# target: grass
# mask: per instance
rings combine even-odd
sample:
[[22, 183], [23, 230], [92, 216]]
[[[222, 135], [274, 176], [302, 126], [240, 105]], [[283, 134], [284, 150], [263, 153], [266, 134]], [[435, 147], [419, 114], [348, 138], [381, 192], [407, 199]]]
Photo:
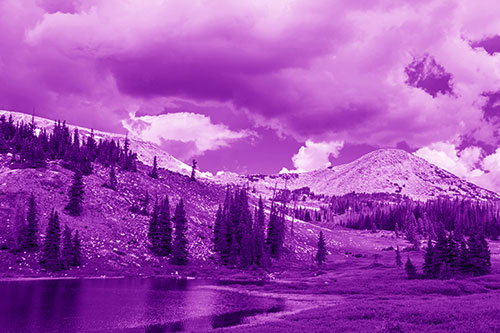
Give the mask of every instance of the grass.
[[[500, 263], [496, 255], [493, 259], [493, 273], [487, 276], [453, 280], [408, 280], [403, 269], [394, 266], [394, 251], [383, 252], [378, 261], [379, 265], [373, 265], [373, 260], [366, 256], [361, 258], [334, 256], [318, 275], [318, 270], [293, 268], [283, 274], [282, 278], [274, 283], [267, 284], [262, 287], [252, 286], [246, 288], [252, 292], [271, 294], [291, 300], [290, 313], [284, 313], [279, 316], [260, 317], [247, 325], [229, 328], [230, 332], [345, 332], [500, 332], [500, 324]], [[415, 252], [410, 255], [418, 267], [422, 266], [421, 252]]]

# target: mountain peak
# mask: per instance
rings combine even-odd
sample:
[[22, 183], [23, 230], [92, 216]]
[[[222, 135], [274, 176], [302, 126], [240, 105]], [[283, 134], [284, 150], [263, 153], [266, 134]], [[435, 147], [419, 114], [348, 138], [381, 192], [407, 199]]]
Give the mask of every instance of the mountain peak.
[[[367, 154], [350, 163], [304, 173], [279, 175], [283, 178], [288, 178], [287, 183], [288, 189], [295, 189], [307, 187], [316, 194], [335, 195], [342, 195], [353, 192], [358, 193], [385, 193], [405, 195], [418, 200], [425, 200], [442, 196], [451, 197], [458, 197], [483, 200], [491, 199], [496, 200], [500, 199], [499, 195], [463, 180], [415, 155], [400, 149], [378, 149]], [[268, 188], [274, 187], [278, 176], [270, 176], [257, 179], [250, 179]]]

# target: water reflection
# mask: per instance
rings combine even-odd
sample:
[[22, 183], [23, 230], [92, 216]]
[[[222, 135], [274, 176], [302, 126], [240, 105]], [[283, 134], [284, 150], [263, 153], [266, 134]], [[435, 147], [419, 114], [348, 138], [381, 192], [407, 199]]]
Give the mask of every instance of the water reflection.
[[284, 305], [281, 300], [249, 296], [245, 294], [208, 288], [212, 283], [208, 281], [191, 281], [171, 279], [128, 279], [105, 279], [25, 281], [16, 281], [0, 282], [0, 332], [74, 332], [97, 331], [150, 332], [199, 331], [239, 324], [250, 316], [281, 311]]

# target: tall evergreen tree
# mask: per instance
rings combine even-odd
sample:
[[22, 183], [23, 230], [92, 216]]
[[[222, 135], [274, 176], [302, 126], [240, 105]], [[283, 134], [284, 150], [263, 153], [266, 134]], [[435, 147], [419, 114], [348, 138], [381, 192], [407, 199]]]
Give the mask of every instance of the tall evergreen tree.
[[457, 268], [457, 272], [461, 274], [462, 275], [467, 275], [472, 274], [472, 269], [471, 254], [464, 238], [461, 238], [459, 243], [460, 243], [459, 247], [460, 251]]
[[223, 248], [223, 243], [222, 245], [223, 240], [226, 236], [223, 229], [223, 222], [224, 224], [222, 207], [223, 206], [219, 205], [216, 214], [213, 231], [214, 229], [214, 248], [215, 252], [221, 252]]
[[155, 155], [154, 158], [152, 170], [149, 175], [153, 178], [156, 179], [158, 178], [157, 167], [157, 158]]
[[424, 258], [423, 273], [425, 278], [437, 278], [436, 271], [434, 262], [435, 258], [434, 249], [433, 244], [431, 239], [429, 239], [427, 243], [427, 247], [425, 251]]
[[255, 257], [255, 263], [260, 266], [263, 266], [265, 260], [263, 260], [265, 255], [266, 255], [265, 250], [265, 237], [264, 233], [265, 225], [265, 215], [263, 202], [262, 197], [259, 197], [258, 210], [255, 219], [254, 235]]
[[78, 170], [74, 172], [73, 182], [68, 194], [69, 196], [69, 201], [65, 208], [71, 216], [80, 216], [82, 209], [83, 195], [84, 193], [82, 176], [81, 172]]
[[175, 237], [173, 245], [173, 251], [172, 262], [176, 265], [186, 265], [188, 261], [188, 251], [187, 246], [188, 244], [186, 235], [187, 229], [187, 220], [185, 214], [183, 201], [182, 198], [176, 207], [174, 216], [173, 221], [175, 228]]
[[72, 243], [73, 247], [72, 248], [72, 256], [73, 258], [72, 265], [77, 267], [81, 265], [82, 258], [81, 249], [81, 241], [80, 239], [78, 230], [76, 230], [73, 238]]
[[109, 173], [109, 177], [108, 181], [104, 186], [116, 191], [118, 182], [117, 181], [115, 169], [114, 165], [111, 165], [110, 168]]
[[489, 274], [491, 270], [491, 252], [490, 252], [488, 244], [483, 233], [481, 233], [478, 238], [480, 245], [480, 250], [479, 254], [480, 262], [480, 275]]
[[326, 259], [327, 252], [326, 249], [325, 243], [324, 236], [322, 231], [320, 231], [318, 242], [318, 247], [317, 252], [315, 257], [315, 261], [317, 262], [320, 267]]
[[459, 245], [454, 238], [451, 232], [450, 232], [448, 236], [447, 245], [447, 257], [446, 262], [451, 270], [451, 274], [454, 275], [457, 273], [458, 269], [460, 252], [460, 248]]
[[27, 249], [32, 251], [38, 249], [38, 241], [37, 237], [38, 229], [38, 221], [36, 209], [36, 205], [35, 198], [32, 192], [28, 201], [27, 223], [26, 236], [26, 240], [25, 244]]
[[60, 259], [60, 251], [61, 233], [58, 216], [58, 213], [52, 209], [49, 219], [49, 221], [44, 241], [42, 255], [40, 264], [44, 268], [50, 271], [56, 271], [60, 270], [61, 266]]
[[158, 242], [158, 255], [162, 256], [166, 256], [170, 254], [172, 250], [172, 229], [170, 217], [170, 209], [168, 196], [165, 196], [161, 203], [159, 208], [158, 223], [158, 233], [159, 237]]
[[194, 181], [195, 179], [196, 181], [196, 174], [195, 174], [197, 166], [197, 161], [193, 159], [192, 164], [192, 170], [191, 174], [190, 179]]
[[61, 262], [62, 269], [69, 269], [71, 265], [72, 267], [73, 261], [73, 247], [72, 236], [70, 228], [66, 225], [65, 226], [63, 233], [62, 245]]
[[158, 254], [159, 240], [159, 230], [158, 226], [159, 212], [158, 200], [156, 199], [150, 219], [148, 233], [148, 237], [151, 243], [151, 249], [154, 254]]
[[279, 215], [276, 206], [272, 206], [269, 220], [267, 241], [268, 243], [271, 256], [276, 259], [280, 259], [281, 250], [283, 245], [284, 229], [284, 222], [283, 217]]

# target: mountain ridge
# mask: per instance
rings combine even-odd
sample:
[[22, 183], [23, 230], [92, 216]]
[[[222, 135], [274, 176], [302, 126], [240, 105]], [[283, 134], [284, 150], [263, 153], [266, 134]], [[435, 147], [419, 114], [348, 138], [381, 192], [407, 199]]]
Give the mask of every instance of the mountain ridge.
[[[349, 163], [302, 173], [287, 173], [271, 175], [242, 175], [232, 172], [219, 172], [214, 177], [211, 173], [197, 171], [197, 178], [223, 185], [234, 184], [243, 185], [248, 184], [271, 196], [274, 188], [278, 186], [294, 190], [307, 187], [315, 194], [334, 195], [341, 195], [353, 192], [358, 193], [384, 193], [405, 195], [418, 200], [425, 200], [442, 196], [486, 200], [500, 200], [499, 194], [471, 183], [415, 155], [400, 149], [389, 148], [372, 151]], [[136, 152], [140, 161], [147, 165], [152, 165], [154, 156], [158, 157], [158, 166], [185, 175], [191, 174], [191, 167], [176, 158], [154, 143], [130, 138], [129, 139], [131, 149]], [[121, 141], [125, 140], [125, 135], [95, 130], [94, 134], [96, 139], [105, 138]], [[32, 116], [27, 114], [0, 110], [0, 115], [12, 116], [15, 121], [31, 122]], [[55, 121], [35, 116], [35, 122], [38, 127], [50, 130]], [[68, 125], [72, 130], [77, 128], [82, 136], [90, 135], [91, 130], [81, 126]]]

